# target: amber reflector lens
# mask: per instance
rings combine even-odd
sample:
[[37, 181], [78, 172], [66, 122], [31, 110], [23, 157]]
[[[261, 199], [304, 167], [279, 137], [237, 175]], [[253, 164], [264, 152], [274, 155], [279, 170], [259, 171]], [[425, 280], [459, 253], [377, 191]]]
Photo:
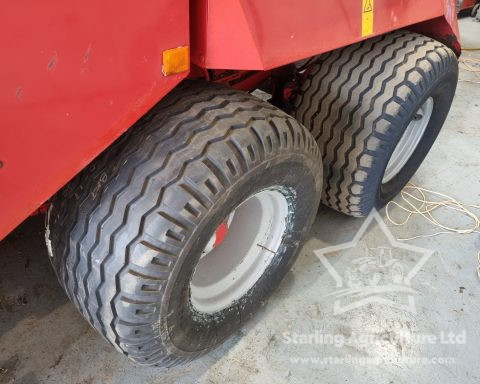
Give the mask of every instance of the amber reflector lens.
[[183, 46], [163, 51], [163, 75], [167, 76], [184, 72], [189, 70], [189, 46]]

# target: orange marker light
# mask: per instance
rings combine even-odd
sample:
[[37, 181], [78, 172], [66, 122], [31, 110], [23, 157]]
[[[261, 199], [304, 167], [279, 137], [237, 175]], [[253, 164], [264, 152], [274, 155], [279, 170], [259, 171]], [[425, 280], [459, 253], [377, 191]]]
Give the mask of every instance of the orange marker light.
[[179, 47], [163, 51], [163, 68], [162, 70], [164, 75], [167, 76], [184, 72], [189, 70], [189, 48], [190, 47], [186, 46]]

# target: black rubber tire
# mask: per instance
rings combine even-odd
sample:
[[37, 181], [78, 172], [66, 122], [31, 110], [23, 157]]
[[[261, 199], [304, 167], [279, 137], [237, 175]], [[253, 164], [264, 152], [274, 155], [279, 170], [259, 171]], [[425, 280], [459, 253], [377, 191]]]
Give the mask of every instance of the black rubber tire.
[[[69, 297], [93, 327], [120, 351], [138, 363], [165, 367], [185, 362], [213, 348], [239, 328], [268, 297], [289, 269], [315, 217], [321, 196], [322, 178], [321, 156], [318, 147], [310, 133], [294, 119], [275, 107], [248, 94], [218, 85], [202, 82], [186, 81], [167, 96], [144, 118], [54, 197], [49, 210], [46, 237], [54, 268]], [[202, 251], [217, 227], [230, 211], [252, 194], [272, 186], [280, 186], [289, 203], [288, 229], [272, 261], [262, 276], [245, 295], [231, 306], [212, 315], [200, 314], [191, 306], [189, 284], [192, 273]]]
[[[476, 18], [477, 16], [477, 14], [480, 8], [480, 3], [476, 3], [478, 4], [475, 4], [471, 11], [471, 16], [472, 18]], [[478, 15], [479, 17], [477, 18], [480, 18], [480, 14]]]
[[[427, 154], [441, 128], [448, 113], [455, 91], [458, 78], [458, 65], [456, 56], [448, 47], [428, 37], [406, 31], [397, 31], [392, 33], [377, 37], [322, 55], [318, 62], [309, 69], [295, 102], [294, 116], [311, 131], [318, 143], [323, 156], [324, 180], [323, 203], [343, 213], [359, 217], [366, 216], [374, 208], [380, 209], [400, 191], [416, 171]], [[431, 95], [435, 101], [431, 119], [419, 144], [409, 160], [398, 174], [388, 183], [382, 184], [383, 175], [390, 157], [407, 126], [421, 105]]]

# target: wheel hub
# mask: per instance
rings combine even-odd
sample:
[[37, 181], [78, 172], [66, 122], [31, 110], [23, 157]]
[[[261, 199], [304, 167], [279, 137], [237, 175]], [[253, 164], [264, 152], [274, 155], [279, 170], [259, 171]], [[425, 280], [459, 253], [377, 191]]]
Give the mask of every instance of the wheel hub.
[[288, 213], [289, 209], [287, 199], [278, 189], [268, 189], [257, 193], [247, 199], [237, 207], [217, 229], [205, 248], [195, 269], [190, 283], [191, 301], [192, 305], [198, 312], [213, 313], [228, 307], [248, 292], [261, 277], [270, 264], [279, 248], [286, 230]]
[[430, 120], [432, 114], [434, 102], [432, 97], [429, 97], [419, 109], [410, 122], [393, 152], [386, 167], [382, 181], [383, 184], [387, 183], [395, 177], [409, 160], [421, 140]]

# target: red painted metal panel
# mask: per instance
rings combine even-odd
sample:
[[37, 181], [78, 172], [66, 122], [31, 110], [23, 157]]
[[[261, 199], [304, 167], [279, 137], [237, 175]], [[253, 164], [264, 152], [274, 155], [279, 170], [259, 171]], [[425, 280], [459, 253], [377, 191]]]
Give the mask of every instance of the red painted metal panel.
[[0, 239], [52, 195], [158, 101], [187, 74], [167, 77], [162, 76], [162, 50], [189, 44], [189, 17], [188, 0], [163, 0], [113, 1], [17, 0], [2, 3], [0, 22], [1, 49], [0, 78]]
[[477, 0], [463, 0], [462, 4], [461, 5], [461, 10], [463, 10], [471, 8], [476, 4]]
[[[361, 34], [362, 0], [340, 0], [330, 1], [308, 0], [299, 1], [283, 0], [197, 0], [194, 4], [198, 9], [192, 28], [192, 61], [197, 65], [202, 67], [224, 69], [269, 69], [353, 43], [364, 38]], [[380, 34], [431, 19], [441, 17], [455, 9], [455, 0], [374, 0], [374, 35]]]
[[[0, 239], [53, 194], [130, 126], [180, 81], [186, 74], [168, 77], [162, 76], [162, 51], [189, 43], [189, 31], [192, 39], [191, 48], [193, 62], [202, 68], [237, 69], [269, 69], [361, 40], [361, 0], [340, 0], [330, 1], [306, 0], [190, 0], [174, 0], [102, 1], [86, 0], [82, 2], [17, 0], [3, 4], [0, 25], [2, 56], [0, 69]], [[415, 0], [375, 0], [373, 35], [415, 24], [418, 31], [425, 33], [437, 31], [448, 40], [458, 34], [455, 15], [455, 0], [425, 0], [420, 4]], [[189, 11], [192, 21], [189, 28]]]

